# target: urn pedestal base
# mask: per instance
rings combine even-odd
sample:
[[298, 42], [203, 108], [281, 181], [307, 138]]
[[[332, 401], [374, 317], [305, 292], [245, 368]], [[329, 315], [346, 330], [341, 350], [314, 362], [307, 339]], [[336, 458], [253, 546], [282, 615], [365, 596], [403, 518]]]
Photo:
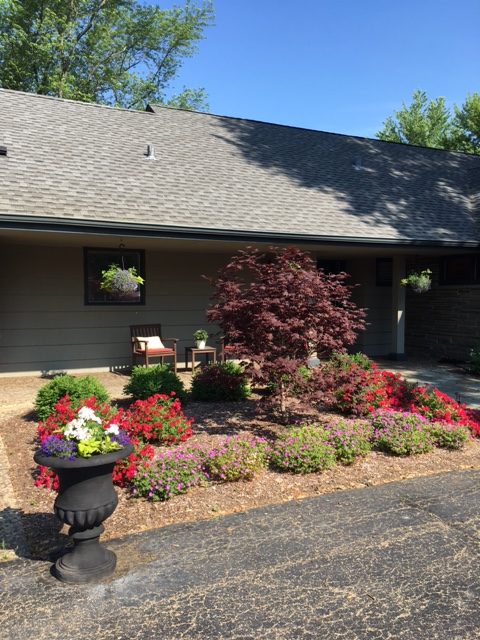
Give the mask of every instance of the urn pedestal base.
[[116, 557], [114, 553], [100, 545], [99, 539], [104, 530], [102, 523], [114, 512], [119, 500], [113, 486], [112, 473], [116, 461], [131, 454], [134, 446], [129, 444], [120, 450], [105, 454], [71, 460], [44, 456], [38, 452], [33, 456], [37, 463], [52, 468], [57, 472], [59, 480], [59, 490], [54, 506], [55, 513], [60, 520], [70, 526], [69, 535], [74, 540], [74, 547], [58, 559], [52, 569], [52, 574], [61, 581], [69, 583], [82, 583], [95, 582], [112, 574], [116, 565]]
[[99, 539], [105, 528], [101, 525], [96, 527], [82, 531], [77, 531], [72, 527], [69, 532], [74, 541], [74, 547], [57, 560], [52, 569], [53, 575], [61, 581], [68, 583], [79, 584], [97, 581], [112, 574], [115, 570], [117, 559], [115, 554], [101, 545]]

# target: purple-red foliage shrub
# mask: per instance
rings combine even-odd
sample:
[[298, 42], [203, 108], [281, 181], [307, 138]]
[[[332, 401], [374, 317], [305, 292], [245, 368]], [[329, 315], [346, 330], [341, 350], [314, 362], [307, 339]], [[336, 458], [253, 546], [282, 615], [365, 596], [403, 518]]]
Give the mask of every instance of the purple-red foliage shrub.
[[351, 300], [352, 286], [346, 284], [347, 273], [327, 274], [317, 269], [314, 259], [294, 247], [265, 253], [250, 248], [235, 255], [211, 282], [214, 288], [213, 303], [207, 313], [208, 320], [220, 326], [227, 339], [228, 344], [239, 357], [249, 360], [248, 372], [254, 381], [272, 385], [280, 397], [281, 410], [285, 411], [285, 400], [299, 368], [307, 363], [309, 357], [316, 352], [320, 358], [355, 342], [358, 331], [365, 328], [365, 311], [357, 307]]

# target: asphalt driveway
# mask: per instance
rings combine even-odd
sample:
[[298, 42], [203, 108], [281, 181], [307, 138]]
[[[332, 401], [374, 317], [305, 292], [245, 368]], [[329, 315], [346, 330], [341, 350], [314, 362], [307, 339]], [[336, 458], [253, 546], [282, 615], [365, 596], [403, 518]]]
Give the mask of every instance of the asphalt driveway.
[[49, 575], [49, 563], [21, 559], [0, 565], [0, 627], [3, 640], [110, 639], [216, 640], [221, 639], [244, 640], [308, 639], [337, 640], [471, 640], [480, 638], [480, 513], [480, 471], [464, 471], [318, 497], [269, 507], [204, 522], [172, 526], [129, 537], [108, 544], [120, 558], [115, 577], [95, 586], [72, 586], [59, 583]]

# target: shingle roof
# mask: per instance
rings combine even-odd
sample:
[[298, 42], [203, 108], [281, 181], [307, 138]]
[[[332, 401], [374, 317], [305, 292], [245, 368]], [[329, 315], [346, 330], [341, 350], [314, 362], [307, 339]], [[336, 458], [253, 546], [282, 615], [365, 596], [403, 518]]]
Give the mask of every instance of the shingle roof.
[[[0, 145], [6, 145], [8, 156], [0, 156], [0, 216], [27, 216], [196, 229], [258, 232], [366, 239], [468, 242], [480, 239], [473, 208], [475, 200], [468, 183], [480, 168], [480, 157], [246, 120], [157, 107], [150, 112], [130, 111], [0, 89]], [[155, 145], [156, 160], [145, 159], [147, 144]]]

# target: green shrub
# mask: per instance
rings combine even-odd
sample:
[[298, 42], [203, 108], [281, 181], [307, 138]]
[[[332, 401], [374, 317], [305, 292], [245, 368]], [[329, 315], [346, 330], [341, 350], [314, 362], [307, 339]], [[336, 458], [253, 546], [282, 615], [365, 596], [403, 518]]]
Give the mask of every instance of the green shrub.
[[246, 399], [250, 394], [250, 389], [245, 372], [241, 366], [232, 362], [227, 362], [223, 363], [215, 363], [202, 368], [199, 372], [194, 375], [191, 390], [191, 395], [192, 399], [200, 401], [236, 401]]
[[206, 484], [206, 479], [204, 474], [201, 460], [195, 454], [179, 450], [165, 451], [158, 453], [154, 460], [146, 463], [138, 468], [137, 473], [130, 479], [132, 494], [136, 497], [142, 497], [154, 501], [166, 501], [172, 497], [186, 492], [193, 487]]
[[434, 446], [434, 439], [430, 431], [430, 424], [425, 417], [414, 413], [386, 410], [377, 410], [372, 417], [372, 425], [374, 429], [373, 439], [376, 447], [386, 452], [401, 456], [425, 453], [431, 451]]
[[330, 361], [339, 367], [350, 368], [352, 364], [356, 365], [365, 370], [371, 370], [373, 367], [373, 363], [366, 355], [361, 352], [351, 354], [336, 352], [331, 356]]
[[129, 381], [124, 388], [124, 393], [131, 396], [135, 400], [144, 400], [153, 395], [158, 394], [163, 394], [168, 395], [173, 391], [180, 400], [184, 400], [185, 396], [184, 386], [181, 380], [171, 369], [169, 365], [152, 365], [154, 366], [144, 367], [138, 366], [133, 368]]
[[461, 449], [470, 436], [470, 430], [465, 426], [458, 423], [434, 422], [429, 426], [429, 430], [434, 440], [435, 445], [441, 448], [445, 448], [453, 450]]
[[103, 385], [95, 378], [91, 376], [79, 377], [74, 377], [66, 374], [55, 377], [41, 388], [37, 394], [34, 406], [37, 415], [40, 420], [46, 420], [54, 411], [54, 406], [63, 396], [68, 395], [71, 401], [71, 407], [75, 409], [79, 404], [82, 399], [88, 398], [93, 396], [100, 402], [105, 402], [109, 401], [109, 396], [107, 391]]
[[273, 466], [279, 470], [294, 473], [303, 474], [322, 471], [335, 465], [335, 451], [328, 439], [328, 434], [322, 427], [305, 426], [292, 429], [273, 444], [270, 453], [270, 460]]
[[361, 456], [365, 456], [371, 449], [371, 440], [373, 433], [372, 425], [365, 421], [359, 421], [337, 420], [325, 426], [330, 444], [334, 447], [337, 460], [343, 464], [348, 465], [353, 463], [356, 457]]
[[253, 436], [240, 434], [235, 436], [225, 438], [220, 444], [208, 451], [204, 459], [204, 465], [210, 479], [226, 482], [232, 482], [242, 480], [251, 480], [256, 474], [267, 466], [267, 444], [265, 439]]

